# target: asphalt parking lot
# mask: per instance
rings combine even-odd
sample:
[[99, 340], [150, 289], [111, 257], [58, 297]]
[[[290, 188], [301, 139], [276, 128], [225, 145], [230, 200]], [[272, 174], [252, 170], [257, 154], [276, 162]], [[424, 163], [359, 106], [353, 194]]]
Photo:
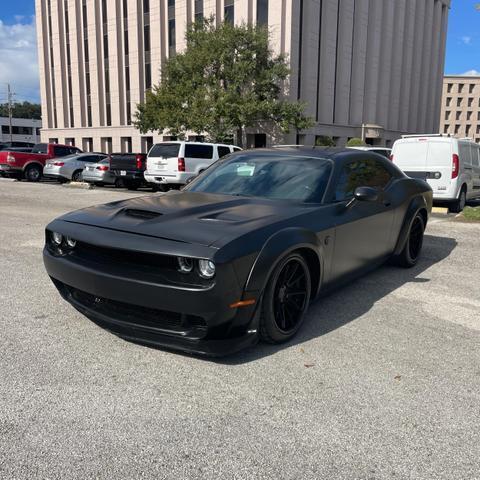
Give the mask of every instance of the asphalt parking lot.
[[26, 478], [291, 479], [480, 479], [480, 224], [458, 223], [444, 217], [433, 218], [427, 230], [422, 261], [412, 271], [386, 266], [312, 305], [304, 327], [293, 343], [277, 347], [261, 345], [230, 358], [214, 361], [153, 349], [126, 342], [97, 327], [62, 301], [45, 273], [41, 256], [45, 224], [61, 213], [89, 205], [146, 194], [109, 189], [80, 190], [52, 184], [31, 184], [0, 179], [0, 478]]

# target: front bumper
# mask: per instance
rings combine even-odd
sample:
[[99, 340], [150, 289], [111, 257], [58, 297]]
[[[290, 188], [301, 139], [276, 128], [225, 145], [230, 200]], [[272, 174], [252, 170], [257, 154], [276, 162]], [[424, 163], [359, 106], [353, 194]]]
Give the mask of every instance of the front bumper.
[[239, 286], [232, 266], [219, 267], [216, 281], [209, 287], [185, 287], [169, 284], [143, 274], [138, 276], [120, 264], [96, 267], [93, 263], [78, 261], [67, 256], [56, 256], [45, 246], [43, 257], [46, 270], [63, 298], [95, 323], [124, 338], [147, 344], [212, 356], [221, 356], [233, 353], [258, 342], [257, 327], [257, 305], [233, 309], [229, 306], [242, 298], [243, 290]]

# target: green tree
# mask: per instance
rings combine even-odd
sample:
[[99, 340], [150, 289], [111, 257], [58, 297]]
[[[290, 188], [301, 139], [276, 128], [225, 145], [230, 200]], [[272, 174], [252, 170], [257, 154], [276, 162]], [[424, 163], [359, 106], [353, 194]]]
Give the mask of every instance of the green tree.
[[138, 105], [134, 125], [143, 133], [150, 131], [166, 131], [181, 138], [188, 131], [200, 133], [205, 132], [211, 141], [224, 141], [236, 134], [237, 142], [241, 147], [245, 128], [267, 124], [287, 134], [291, 128], [299, 130], [309, 128], [313, 122], [303, 114], [304, 104], [296, 102], [289, 102], [283, 95], [289, 70], [285, 56], [275, 56], [269, 46], [269, 34], [265, 28], [251, 25], [234, 26], [228, 23], [217, 25], [212, 18], [192, 24], [186, 32], [186, 50], [167, 60], [161, 72], [161, 82], [146, 94], [145, 103]]
[[332, 147], [336, 145], [336, 144], [333, 138], [329, 136], [317, 136], [315, 140], [315, 145], [318, 146], [323, 146]]
[[[41, 105], [25, 101], [22, 103], [17, 103], [13, 104], [12, 114], [14, 118], [39, 119], [41, 119]], [[0, 104], [0, 117], [8, 117], [8, 104]]]
[[365, 144], [365, 142], [361, 139], [356, 137], [349, 139], [346, 145], [348, 147], [360, 146], [364, 146]]

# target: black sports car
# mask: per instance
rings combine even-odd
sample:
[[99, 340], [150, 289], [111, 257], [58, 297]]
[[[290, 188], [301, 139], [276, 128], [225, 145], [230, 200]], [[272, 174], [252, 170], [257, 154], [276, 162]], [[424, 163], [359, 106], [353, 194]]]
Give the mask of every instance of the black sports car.
[[47, 225], [44, 258], [46, 269], [62, 296], [87, 317], [122, 337], [146, 343], [211, 355], [229, 354], [261, 340], [279, 344], [292, 338], [301, 326], [309, 303], [320, 294], [391, 259], [406, 268], [415, 265], [420, 255], [424, 231], [432, 205], [432, 190], [426, 182], [408, 177], [384, 157], [368, 152], [349, 149], [299, 148], [294, 147], [238, 152], [218, 161], [183, 189], [84, 209], [64, 215]]

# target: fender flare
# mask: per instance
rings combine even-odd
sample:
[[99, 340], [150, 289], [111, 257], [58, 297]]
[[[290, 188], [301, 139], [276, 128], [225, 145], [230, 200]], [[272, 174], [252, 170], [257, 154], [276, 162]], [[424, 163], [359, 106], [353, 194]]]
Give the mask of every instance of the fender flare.
[[[419, 195], [412, 199], [409, 205], [405, 214], [401, 229], [399, 234], [394, 252], [394, 255], [399, 255], [402, 251], [405, 246], [412, 221], [418, 212], [423, 209], [428, 212], [428, 208], [427, 203], [423, 195]], [[427, 214], [427, 221], [428, 219], [428, 213]]]
[[32, 165], [38, 165], [41, 169], [43, 175], [43, 171], [44, 165], [43, 165], [39, 162], [36, 160], [30, 160], [23, 166], [22, 170], [25, 172], [28, 167]]
[[322, 282], [322, 277], [324, 269], [324, 265], [322, 253], [323, 249], [315, 233], [307, 229], [291, 227], [280, 231], [271, 236], [265, 243], [257, 257], [249, 273], [244, 291], [255, 292], [263, 292], [264, 289], [273, 271], [281, 259], [293, 251], [300, 249], [308, 249], [314, 254], [318, 260], [319, 269], [317, 290], [311, 294], [314, 299]]

